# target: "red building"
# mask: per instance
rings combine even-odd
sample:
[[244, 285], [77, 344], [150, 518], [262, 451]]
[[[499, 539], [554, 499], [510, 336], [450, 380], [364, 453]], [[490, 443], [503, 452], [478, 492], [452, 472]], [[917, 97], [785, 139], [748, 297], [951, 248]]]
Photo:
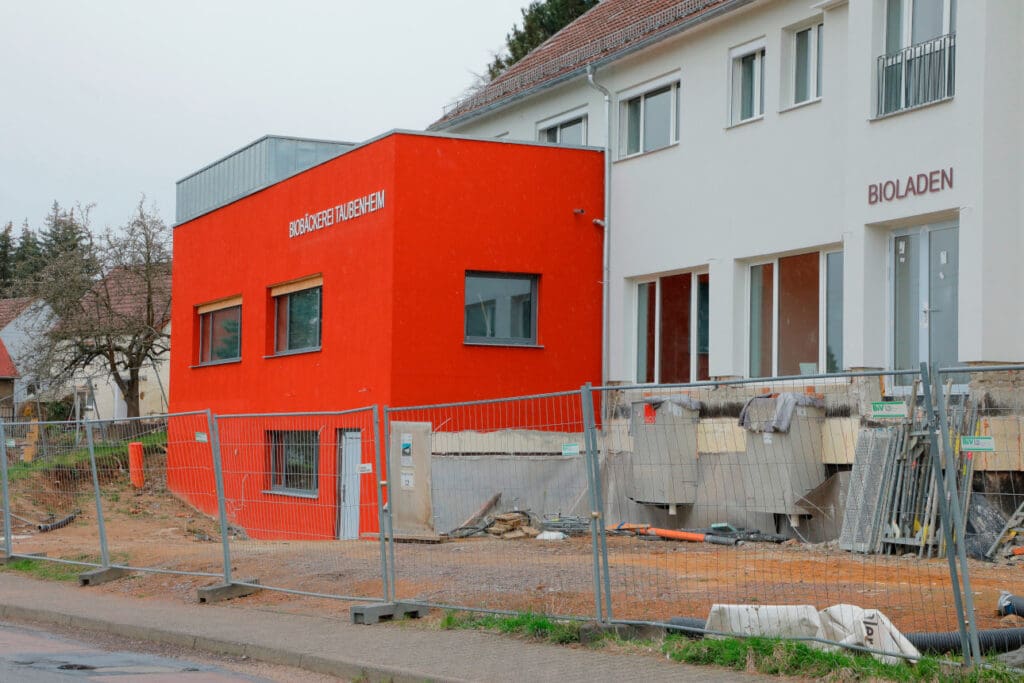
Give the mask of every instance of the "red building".
[[[171, 379], [171, 412], [211, 409], [218, 414], [338, 411], [376, 404], [400, 406], [488, 398], [571, 389], [600, 378], [602, 232], [593, 219], [602, 218], [603, 157], [599, 151], [394, 132], [360, 146], [334, 145], [326, 162], [307, 152], [306, 159], [319, 163], [281, 179], [246, 170], [253, 160], [276, 160], [258, 145], [319, 143], [267, 137], [181, 181], [174, 244]], [[372, 439], [352, 436], [371, 428], [364, 415], [334, 418], [329, 428], [291, 424], [308, 418], [268, 418], [258, 427], [242, 419], [222, 421], [221, 443], [233, 445], [224, 466], [226, 494], [248, 501], [232, 520], [256, 536], [349, 537], [338, 509], [339, 486], [345, 463], [374, 463]], [[203, 475], [201, 481], [169, 483], [206, 510], [212, 500], [203, 492], [213, 477]], [[271, 511], [283, 504], [303, 525], [282, 529]], [[360, 506], [375, 510], [374, 478], [360, 485]], [[359, 516], [359, 532], [376, 530], [375, 513]]]

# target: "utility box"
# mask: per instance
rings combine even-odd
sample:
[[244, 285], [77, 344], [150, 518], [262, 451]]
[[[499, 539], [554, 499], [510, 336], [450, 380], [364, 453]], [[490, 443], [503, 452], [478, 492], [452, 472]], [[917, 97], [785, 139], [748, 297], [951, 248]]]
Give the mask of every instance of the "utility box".
[[819, 396], [791, 393], [755, 398], [748, 402], [741, 415], [741, 424], [749, 433], [746, 442], [747, 465], [742, 468], [749, 511], [792, 515], [807, 514], [807, 510], [796, 503], [825, 480], [825, 467], [822, 460], [822, 430], [825, 417], [824, 402]]
[[697, 470], [697, 429], [699, 421], [700, 402], [687, 395], [650, 398], [632, 403], [630, 427], [634, 446], [630, 461], [631, 471], [629, 497], [638, 503], [655, 504], [692, 504], [696, 498], [698, 477]]

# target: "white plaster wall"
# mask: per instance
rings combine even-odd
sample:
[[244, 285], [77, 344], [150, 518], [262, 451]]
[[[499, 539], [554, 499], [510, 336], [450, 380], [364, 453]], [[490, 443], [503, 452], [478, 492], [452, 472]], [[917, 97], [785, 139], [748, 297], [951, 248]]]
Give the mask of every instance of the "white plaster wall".
[[[612, 183], [611, 380], [633, 380], [634, 278], [707, 267], [711, 274], [711, 375], [745, 375], [748, 263], [762, 258], [841, 244], [844, 248], [844, 356], [847, 367], [883, 367], [891, 364], [886, 320], [889, 315], [889, 236], [893, 229], [946, 217], [960, 220], [959, 360], [1024, 361], [1024, 325], [1019, 304], [1022, 217], [1024, 213], [1024, 128], [1021, 124], [1024, 4], [1015, 0], [975, 0], [958, 3], [956, 96], [951, 100], [875, 121], [875, 60], [882, 51], [884, 0], [860, 0], [824, 10], [825, 42], [822, 101], [780, 112], [780, 84], [791, 76], [781, 59], [785, 28], [821, 13], [805, 0], [764, 0], [621, 60], [597, 72], [597, 77], [613, 94], [676, 71], [682, 82], [680, 142], [666, 149], [614, 162]], [[536, 139], [537, 122], [584, 105], [588, 116], [588, 144], [603, 145], [605, 128], [603, 98], [580, 78], [450, 129], [470, 135]], [[728, 127], [729, 48], [763, 36], [767, 42], [765, 119], [734, 127]], [[948, 167], [954, 169], [954, 189], [870, 206], [867, 185]], [[618, 131], [618, 101], [613, 106], [613, 130]]]
[[14, 382], [14, 400], [16, 406], [28, 398], [27, 388], [33, 379], [27, 369], [27, 360], [33, 352], [43, 333], [44, 325], [53, 318], [50, 306], [40, 301], [30, 305], [16, 318], [0, 331], [0, 336], [11, 357], [22, 376]]

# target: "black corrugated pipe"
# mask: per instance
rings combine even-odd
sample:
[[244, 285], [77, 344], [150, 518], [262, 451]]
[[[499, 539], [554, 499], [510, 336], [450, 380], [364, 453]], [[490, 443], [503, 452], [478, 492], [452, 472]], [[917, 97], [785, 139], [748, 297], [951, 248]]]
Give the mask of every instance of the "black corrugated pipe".
[[81, 512], [77, 510], [65, 517], [51, 523], [44, 524], [42, 523], [37, 525], [37, 529], [41, 532], [47, 532], [65, 527], [73, 521]]
[[[1024, 628], [982, 630], [977, 633], [983, 654], [1008, 652], [1024, 647]], [[927, 633], [907, 633], [903, 634], [919, 651], [932, 653], [959, 652], [962, 646], [959, 631]], [[669, 619], [668, 623], [688, 635], [699, 637], [701, 634], [695, 632], [706, 629], [706, 621], [698, 618], [675, 617]]]
[[[983, 654], [1008, 652], [1024, 647], [1024, 628], [1012, 628], [1010, 629], [1000, 629], [982, 630], [978, 632], [980, 646]], [[944, 633], [908, 633], [903, 635], [920, 651], [936, 653], [961, 651], [962, 645], [959, 632], [948, 632]]]

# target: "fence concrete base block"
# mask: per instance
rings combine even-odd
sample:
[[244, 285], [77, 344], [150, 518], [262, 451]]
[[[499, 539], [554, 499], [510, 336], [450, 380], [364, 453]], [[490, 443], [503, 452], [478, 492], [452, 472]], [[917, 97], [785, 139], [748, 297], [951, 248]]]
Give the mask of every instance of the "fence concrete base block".
[[423, 606], [399, 602], [394, 603], [378, 603], [366, 605], [353, 606], [350, 611], [352, 623], [357, 624], [375, 624], [381, 621], [388, 621], [398, 618], [420, 618], [429, 614], [429, 608]]
[[79, 582], [80, 586], [90, 586], [102, 584], [116, 580], [126, 576], [129, 572], [125, 569], [113, 567], [107, 567], [105, 568], [99, 568], [85, 572], [79, 575]]
[[242, 579], [242, 584], [238, 583], [222, 583], [204, 587], [198, 589], [198, 598], [200, 603], [212, 603], [250, 595], [258, 592], [263, 589], [258, 587], [244, 584], [256, 584], [260, 581], [255, 578]]
[[580, 632], [580, 641], [585, 644], [602, 640], [606, 635], [614, 635], [625, 640], [655, 640], [665, 636], [667, 631], [664, 627], [649, 625], [617, 624], [598, 622], [591, 622], [582, 626]]

